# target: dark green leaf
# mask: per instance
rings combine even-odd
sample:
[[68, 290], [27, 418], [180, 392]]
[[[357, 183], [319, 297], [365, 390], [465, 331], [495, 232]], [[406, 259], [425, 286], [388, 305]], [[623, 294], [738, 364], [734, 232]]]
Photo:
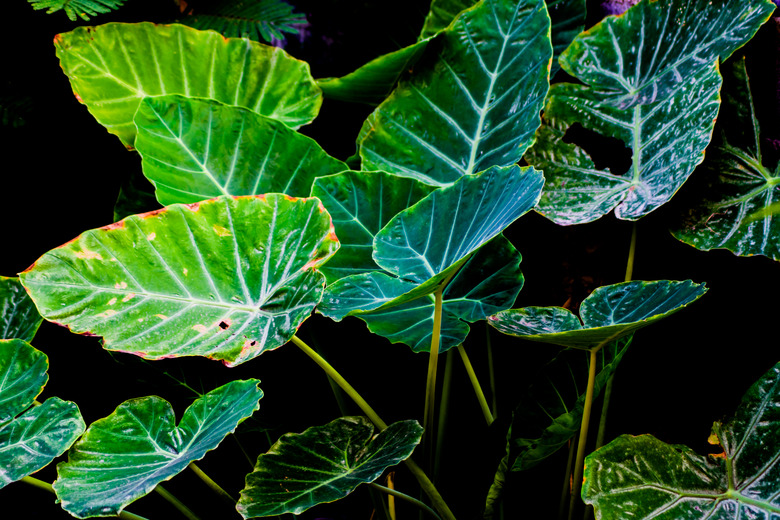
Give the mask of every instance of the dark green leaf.
[[476, 4], [478, 0], [432, 0], [429, 12], [426, 17], [423, 28], [420, 35], [420, 39], [430, 38], [448, 27], [458, 14]]
[[551, 36], [553, 48], [553, 57], [550, 75], [551, 79], [560, 69], [560, 65], [558, 61], [560, 55], [571, 43], [580, 32], [584, 29], [586, 16], [586, 0], [546, 0], [547, 5], [551, 21]]
[[0, 339], [6, 339], [17, 338], [28, 342], [32, 340], [43, 320], [18, 278], [0, 276]]
[[107, 13], [122, 6], [125, 0], [27, 0], [35, 10], [47, 9], [47, 15], [57, 11], [64, 10], [70, 20], [75, 21], [79, 18], [86, 21], [90, 20], [90, 16], [95, 16], [103, 13]]
[[0, 339], [0, 425], [5, 425], [16, 416], [29, 407], [42, 391], [48, 380], [48, 376], [46, 372], [48, 368], [48, 357], [21, 339]]

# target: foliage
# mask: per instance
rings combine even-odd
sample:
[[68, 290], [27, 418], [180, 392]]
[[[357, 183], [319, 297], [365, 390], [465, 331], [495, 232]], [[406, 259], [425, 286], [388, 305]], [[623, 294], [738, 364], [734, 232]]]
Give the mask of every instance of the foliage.
[[102, 13], [107, 13], [122, 6], [125, 0], [27, 0], [35, 10], [47, 9], [47, 13], [52, 13], [57, 11], [64, 10], [70, 20], [75, 21], [78, 17], [85, 21], [89, 21], [91, 16], [95, 16]]

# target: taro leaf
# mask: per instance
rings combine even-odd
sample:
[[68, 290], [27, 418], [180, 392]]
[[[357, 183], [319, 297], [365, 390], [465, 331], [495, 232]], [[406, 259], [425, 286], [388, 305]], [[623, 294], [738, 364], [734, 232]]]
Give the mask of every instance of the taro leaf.
[[432, 0], [429, 12], [426, 17], [424, 23], [420, 36], [420, 40], [431, 37], [448, 27], [458, 14], [476, 4], [478, 0]]
[[337, 235], [341, 244], [339, 251], [321, 270], [330, 283], [346, 276], [380, 270], [372, 257], [373, 237], [398, 213], [413, 205], [431, 192], [434, 188], [413, 179], [405, 178], [383, 172], [364, 172], [346, 171], [339, 174], [316, 179], [312, 188], [311, 195], [319, 198], [332, 217]]
[[260, 381], [251, 379], [246, 381], [234, 381], [205, 394], [187, 408], [177, 427], [171, 404], [156, 396], [144, 397], [125, 401], [110, 415], [91, 424], [87, 431], [69, 452], [68, 461], [57, 465], [58, 477], [54, 484], [54, 489], [63, 508], [77, 518], [117, 515], [130, 503], [152, 491], [156, 485], [171, 478], [213, 449], [246, 418], [259, 408], [258, 401], [264, 394], [257, 386]]
[[12, 482], [17, 481], [39, 470], [66, 451], [84, 431], [85, 424], [75, 403], [64, 401], [56, 397], [50, 398], [38, 406], [30, 407], [47, 382], [48, 359], [45, 355], [21, 339], [0, 340], [0, 488]]
[[423, 40], [414, 44], [379, 57], [362, 66], [351, 73], [339, 78], [325, 78], [317, 80], [317, 84], [321, 89], [325, 97], [342, 101], [357, 102], [373, 105], [378, 105], [385, 99], [395, 85], [402, 73], [413, 67], [422, 55], [428, 44], [428, 40]]
[[37, 310], [34, 304], [17, 278], [0, 276], [0, 339], [6, 339], [17, 338], [28, 342], [32, 340], [43, 320]]
[[327, 155], [314, 140], [296, 132], [281, 122], [240, 107], [225, 105], [216, 101], [193, 99], [180, 96], [163, 96], [143, 99], [134, 118], [138, 130], [135, 145], [143, 160], [143, 174], [154, 183], [158, 200], [164, 205], [195, 202], [223, 195], [253, 195], [265, 193], [284, 193], [294, 196], [309, 196], [314, 177], [333, 174], [347, 169], [346, 164]]
[[347, 495], [362, 483], [370, 483], [380, 476], [386, 468], [397, 464], [409, 457], [421, 439], [423, 429], [415, 420], [397, 421], [374, 437], [371, 422], [362, 417], [341, 417], [325, 425], [312, 427], [300, 434], [284, 434], [266, 454], [259, 455], [254, 471], [246, 476], [246, 487], [242, 490], [237, 509], [245, 519], [289, 513], [298, 514], [319, 503], [335, 501]]
[[775, 519], [780, 515], [780, 496], [778, 483], [780, 476], [780, 445], [777, 434], [780, 424], [780, 363], [753, 385], [745, 395], [733, 418], [726, 423], [715, 422], [709, 442], [722, 448], [724, 452], [704, 457], [685, 446], [665, 444], [649, 434], [636, 437], [624, 435], [587, 457], [582, 496], [585, 502], [593, 505], [598, 520], [641, 519], [674, 520], [684, 518], [688, 520]]
[[530, 307], [504, 311], [488, 318], [488, 323], [503, 333], [534, 341], [587, 350], [597, 348], [677, 312], [703, 295], [707, 290], [704, 284], [696, 284], [689, 280], [680, 282], [662, 280], [653, 282], [634, 281], [599, 287], [583, 301], [580, 307], [582, 322], [567, 309], [556, 307]]
[[721, 112], [723, 122], [721, 143], [713, 150], [709, 151], [702, 168], [702, 175], [707, 177], [705, 186], [695, 192], [701, 196], [700, 203], [687, 211], [680, 226], [672, 232], [676, 238], [701, 250], [725, 248], [739, 255], [765, 255], [775, 260], [780, 260], [780, 218], [771, 211], [764, 211], [760, 218], [752, 218], [754, 214], [772, 206], [780, 200], [780, 164], [766, 164], [760, 149], [760, 130], [743, 57], [724, 65], [724, 104]]
[[[752, 37], [774, 8], [774, 4], [765, 0], [753, 2], [711, 2], [707, 0], [658, 0], [641, 2], [619, 17], [609, 17], [593, 28], [581, 34], [561, 56], [560, 62], [564, 69], [588, 85], [558, 84], [551, 88], [545, 112], [545, 122], [537, 136], [537, 144], [525, 159], [545, 171], [547, 185], [538, 211], [558, 224], [574, 224], [592, 221], [614, 209], [617, 218], [636, 220], [668, 201], [702, 160], [704, 150], [709, 143], [719, 105], [720, 77], [717, 68], [718, 57], [725, 58]], [[625, 175], [614, 174], [596, 167], [584, 149], [563, 140], [567, 129], [575, 123], [604, 136], [621, 139], [632, 153], [632, 166]]]
[[334, 253], [338, 245], [329, 216], [317, 199], [294, 199], [279, 193], [253, 197], [223, 197], [190, 205], [174, 205], [159, 211], [131, 217], [110, 226], [85, 232], [76, 239], [45, 254], [20, 277], [45, 318], [66, 325], [76, 332], [103, 336], [105, 349], [134, 353], [150, 359], [196, 355], [222, 360], [231, 367], [285, 344], [318, 303], [324, 286], [324, 276], [315, 269]]
[[160, 25], [145, 22], [134, 24], [111, 23], [96, 27], [78, 27], [74, 31], [58, 35], [55, 39], [57, 55], [77, 97], [109, 132], [116, 134], [127, 147], [134, 144], [136, 128], [131, 121], [143, 97], [171, 94], [212, 99], [228, 104], [244, 107], [260, 114], [277, 119], [294, 128], [311, 122], [318, 113], [321, 102], [321, 93], [310, 74], [308, 64], [290, 57], [281, 49], [263, 45], [245, 39], [225, 38], [213, 31], [201, 31], [180, 25]]
[[548, 70], [552, 51], [549, 36], [549, 17], [543, 0], [487, 0], [465, 12], [432, 43], [408, 79], [404, 80], [370, 117], [360, 147], [363, 170], [380, 169], [441, 186], [448, 185], [465, 175], [479, 172], [495, 165], [511, 165], [518, 162], [533, 139], [533, 133], [539, 125], [539, 115], [548, 86]]

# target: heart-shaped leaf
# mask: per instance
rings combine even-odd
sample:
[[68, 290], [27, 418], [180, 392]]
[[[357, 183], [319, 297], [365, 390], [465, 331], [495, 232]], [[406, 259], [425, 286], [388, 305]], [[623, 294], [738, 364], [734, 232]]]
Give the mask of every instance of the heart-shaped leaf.
[[190, 205], [174, 205], [156, 212], [131, 217], [110, 226], [85, 232], [76, 239], [44, 255], [20, 277], [45, 318], [66, 325], [76, 332], [104, 336], [104, 348], [137, 354], [150, 359], [195, 355], [219, 359], [232, 367], [286, 343], [319, 302], [324, 285], [324, 276], [315, 269], [329, 258], [338, 247], [329, 216], [317, 199], [294, 199], [279, 193], [253, 197], [223, 197]]
[[587, 457], [582, 495], [585, 502], [594, 505], [598, 520], [647, 519], [670, 520], [683, 518], [691, 520], [748, 518], [770, 520], [780, 515], [780, 499], [778, 484], [780, 449], [777, 432], [780, 427], [780, 364], [777, 364], [749, 389], [732, 419], [724, 423], [715, 421], [709, 441], [722, 448], [724, 452], [704, 457], [685, 446], [665, 444], [649, 434], [636, 437], [624, 435]]
[[91, 424], [87, 431], [69, 452], [68, 461], [57, 465], [58, 477], [54, 484], [54, 489], [64, 509], [77, 518], [118, 515], [128, 504], [152, 491], [156, 485], [171, 478], [213, 449], [246, 418], [259, 408], [258, 400], [264, 395], [258, 387], [259, 380], [232, 381], [204, 395], [187, 408], [178, 427], [171, 404], [156, 396], [133, 399], [124, 402], [110, 415]]
[[9, 339], [14, 338], [23, 340], [28, 342], [32, 340], [43, 320], [32, 301], [21, 284], [18, 278], [0, 276], [0, 339]]
[[[658, 0], [641, 2], [618, 17], [609, 17], [596, 26], [581, 34], [560, 57], [563, 69], [588, 85], [558, 84], [551, 88], [542, 127], [527, 160], [544, 171], [547, 181], [539, 212], [559, 224], [574, 224], [592, 221], [614, 209], [617, 218], [636, 220], [668, 201], [702, 160], [704, 150], [709, 142], [718, 111], [720, 79], [717, 69], [717, 57], [725, 58], [751, 38], [758, 28], [771, 14], [774, 4], [766, 0], [751, 2], [710, 2], [706, 0]], [[632, 165], [628, 173], [619, 175], [597, 168], [583, 149], [564, 140], [567, 129], [575, 123], [602, 135], [622, 140], [632, 153]]]
[[57, 55], [77, 97], [101, 124], [119, 137], [126, 146], [133, 146], [136, 131], [132, 119], [143, 97], [172, 94], [211, 99], [249, 109], [263, 115], [278, 119], [294, 129], [310, 122], [317, 116], [321, 102], [321, 93], [310, 74], [308, 64], [290, 57], [281, 49], [260, 44], [246, 39], [226, 38], [213, 31], [201, 31], [180, 25], [160, 25], [145, 22], [134, 24], [111, 23], [95, 27], [78, 27], [74, 31], [58, 35], [55, 39]]
[[375, 436], [371, 422], [362, 417], [341, 417], [323, 426], [312, 427], [300, 434], [285, 434], [266, 453], [259, 456], [254, 471], [248, 475], [237, 508], [245, 519], [289, 513], [298, 514], [319, 503], [335, 501], [352, 492], [359, 484], [372, 482], [381, 475], [386, 468], [397, 464], [409, 457], [421, 439], [423, 428], [414, 420], [396, 422]]
[[38, 406], [32, 406], [35, 399], [41, 392], [47, 381], [48, 360], [46, 356], [21, 339], [0, 340], [0, 488], [12, 482], [17, 481], [41, 469], [66, 451], [84, 431], [85, 424], [75, 403], [64, 401], [56, 397], [50, 398]]
[[348, 169], [346, 164], [329, 156], [314, 140], [296, 132], [281, 122], [260, 115], [250, 110], [213, 101], [188, 98], [180, 96], [164, 96], [143, 99], [133, 120], [138, 130], [135, 146], [142, 157], [144, 175], [154, 183], [158, 200], [164, 205], [195, 202], [224, 195], [255, 195], [265, 193], [283, 193], [294, 196], [308, 196], [315, 177], [333, 174]]
[[534, 341], [587, 350], [597, 348], [677, 312], [703, 295], [708, 289], [702, 284], [696, 284], [689, 280], [680, 282], [662, 280], [653, 282], [634, 281], [600, 287], [584, 300], [579, 308], [582, 322], [567, 309], [556, 307], [530, 307], [504, 311], [488, 318], [488, 323], [503, 333]]
[[511, 165], [517, 163], [533, 139], [533, 133], [539, 125], [539, 115], [548, 86], [548, 70], [552, 51], [549, 36], [550, 20], [543, 0], [487, 0], [465, 12], [432, 42], [408, 79], [404, 80], [370, 117], [360, 145], [362, 168], [383, 170], [418, 179], [426, 183], [445, 186], [465, 175], [476, 173], [495, 165]]
[[761, 218], [753, 218], [756, 213], [771, 207], [780, 200], [780, 164], [773, 164], [763, 157], [760, 146], [760, 130], [748, 76], [743, 58], [736, 61], [730, 60], [724, 67], [724, 104], [719, 117], [721, 134], [719, 145], [709, 152], [702, 167], [703, 186], [696, 191], [701, 201], [684, 214], [681, 224], [672, 232], [676, 238], [701, 250], [725, 248], [739, 255], [764, 255], [780, 261], [780, 218], [771, 211], [765, 211]]

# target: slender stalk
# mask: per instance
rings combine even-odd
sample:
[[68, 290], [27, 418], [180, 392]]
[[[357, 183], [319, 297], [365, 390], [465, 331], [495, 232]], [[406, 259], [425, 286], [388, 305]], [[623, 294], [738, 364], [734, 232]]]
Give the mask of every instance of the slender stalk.
[[174, 496], [160, 485], [158, 484], [154, 489], [154, 491], [161, 495], [161, 496], [178, 510], [186, 517], [190, 520], [200, 520], [198, 516], [196, 515], [180, 501]]
[[[391, 520], [397, 520], [396, 516], [395, 501], [395, 493], [389, 493], [388, 500], [388, 505], [389, 515]], [[392, 472], [387, 475], [387, 487], [386, 489], [395, 491], [393, 478], [394, 474]], [[377, 485], [377, 488], [383, 491], [386, 491], [379, 485]]]
[[[442, 284], [434, 294], [435, 298], [435, 303], [432, 335], [426, 384], [426, 389], [423, 422], [423, 428], [427, 434], [430, 425], [431, 427], [434, 421], [435, 401], [435, 392], [440, 340], [441, 322], [443, 299], [443, 294], [446, 284]], [[425, 436], [430, 438], [430, 434]]]
[[449, 406], [451, 391], [451, 385], [453, 362], [454, 358], [450, 350], [444, 355], [446, 356], [444, 374], [442, 387], [442, 395], [439, 408], [439, 415], [436, 433], [436, 449], [434, 457], [433, 472], [434, 481], [438, 481], [438, 477], [440, 473], [441, 454], [443, 449], [444, 441], [444, 435], [446, 431], [446, 425], [448, 417]]
[[489, 381], [491, 393], [491, 411], [494, 418], [498, 415], [497, 402], [496, 379], [495, 374], [494, 359], [490, 331], [490, 327], [485, 321], [486, 341], [488, 361]]
[[441, 515], [444, 520], [455, 520], [455, 517], [433, 484], [422, 469], [410, 458], [405, 460], [406, 466], [415, 477], [423, 490], [431, 500], [434, 507]]
[[569, 497], [569, 492], [571, 484], [572, 467], [574, 459], [574, 453], [576, 445], [573, 441], [569, 441], [569, 450], [565, 474], [563, 484], [559, 506], [559, 511], [558, 516], [559, 520], [563, 520], [566, 516], [566, 508], [567, 500]]
[[[442, 520], [437, 513], [431, 508], [422, 502], [416, 499], [394, 489], [375, 483], [371, 483], [370, 486], [374, 488], [390, 495], [392, 501], [392, 497], [397, 497], [418, 507], [431, 515], [438, 520]], [[393, 514], [393, 520], [395, 520], [395, 516]]]
[[637, 231], [637, 224], [635, 221], [633, 224], [627, 264], [624, 281], [628, 282], [632, 280], [633, 271], [635, 256], [636, 249]]
[[494, 420], [488, 404], [469, 358], [462, 344], [459, 344], [457, 348], [474, 390], [478, 401], [487, 424], [490, 426]]
[[203, 482], [225, 501], [233, 507], [237, 502], [234, 498], [214, 481], [193, 462], [188, 465], [188, 466]]

